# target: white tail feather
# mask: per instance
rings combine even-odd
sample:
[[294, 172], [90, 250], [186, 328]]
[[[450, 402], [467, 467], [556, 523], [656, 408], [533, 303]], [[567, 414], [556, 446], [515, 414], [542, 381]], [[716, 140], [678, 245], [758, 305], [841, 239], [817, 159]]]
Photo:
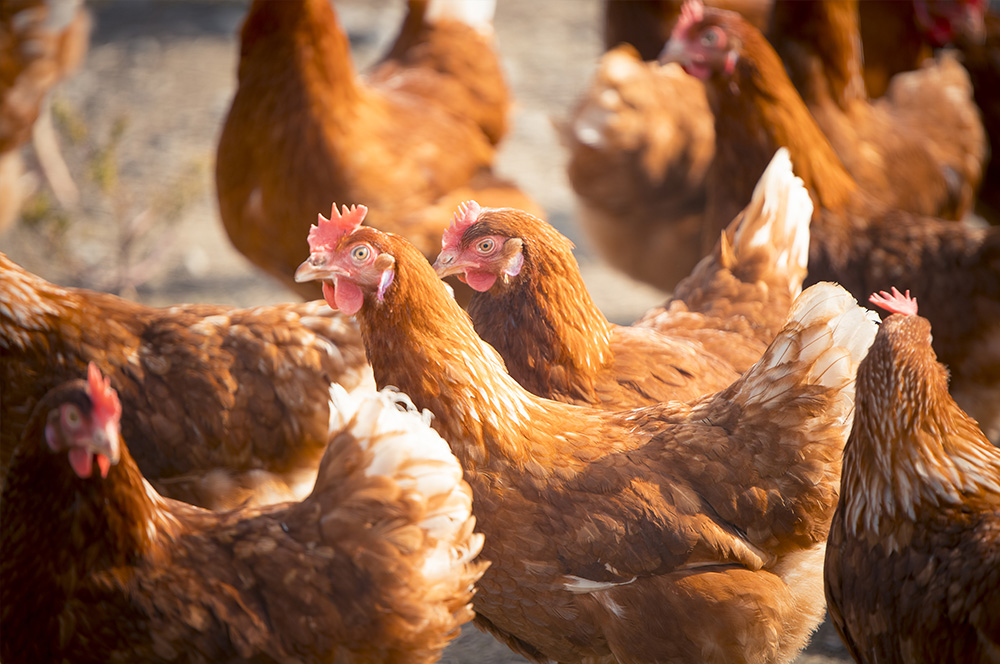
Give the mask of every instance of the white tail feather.
[[844, 395], [853, 402], [853, 384], [858, 364], [865, 355], [876, 334], [878, 317], [875, 313], [858, 305], [855, 299], [839, 285], [831, 283], [819, 283], [804, 291], [793, 304], [784, 327], [759, 360], [744, 376], [739, 399], [765, 406], [795, 385], [818, 385], [844, 390]]
[[491, 35], [493, 31], [493, 22], [496, 6], [496, 0], [430, 0], [425, 11], [425, 22], [434, 23], [443, 19], [450, 19], [462, 22], [472, 27], [484, 35]]
[[789, 273], [789, 288], [794, 296], [801, 292], [801, 282], [806, 273], [810, 236], [809, 226], [813, 212], [813, 204], [801, 179], [795, 176], [787, 148], [782, 148], [777, 151], [756, 185], [750, 202], [742, 213], [733, 237], [734, 252], [738, 258], [742, 248], [774, 247], [777, 252], [774, 258], [774, 266]]

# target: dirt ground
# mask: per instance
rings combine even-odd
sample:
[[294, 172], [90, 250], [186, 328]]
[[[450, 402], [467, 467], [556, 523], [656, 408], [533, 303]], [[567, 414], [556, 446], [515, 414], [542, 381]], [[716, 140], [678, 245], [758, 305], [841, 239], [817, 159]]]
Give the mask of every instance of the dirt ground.
[[[218, 219], [213, 178], [215, 147], [235, 86], [238, 27], [247, 2], [100, 0], [88, 3], [96, 19], [89, 56], [81, 69], [54, 92], [53, 111], [67, 163], [81, 194], [79, 203], [68, 210], [58, 207], [43, 185], [27, 204], [22, 220], [0, 237], [0, 249], [27, 268], [57, 283], [109, 290], [158, 306], [183, 302], [216, 302], [247, 306], [288, 300], [292, 295], [256, 269], [231, 247]], [[600, 0], [499, 0], [495, 24], [499, 48], [516, 101], [513, 129], [504, 144], [498, 167], [545, 207], [553, 224], [576, 243], [584, 276], [599, 305], [614, 322], [629, 323], [666, 295], [616, 273], [593, 254], [575, 221], [574, 198], [565, 175], [565, 156], [550, 122], [566, 113], [586, 86], [600, 52]], [[372, 61], [394, 36], [404, 10], [404, 0], [336, 0], [337, 10], [351, 37], [359, 68]], [[525, 661], [491, 638], [468, 626], [446, 653], [443, 661], [495, 663]], [[798, 663], [815, 664], [850, 661], [833, 630], [825, 624]]]

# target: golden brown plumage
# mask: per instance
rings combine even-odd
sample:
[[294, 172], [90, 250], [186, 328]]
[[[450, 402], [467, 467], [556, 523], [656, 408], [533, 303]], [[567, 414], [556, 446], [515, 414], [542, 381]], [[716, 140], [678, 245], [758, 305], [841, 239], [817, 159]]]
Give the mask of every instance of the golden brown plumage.
[[[76, 381], [59, 385], [42, 398], [14, 456], [0, 504], [0, 630], [0, 655], [5, 663], [68, 662], [433, 662], [471, 615], [472, 586], [486, 565], [475, 561], [483, 536], [473, 533], [470, 490], [447, 446], [420, 414], [396, 409], [405, 399], [390, 393], [353, 397], [337, 386], [332, 393], [340, 416], [330, 420], [329, 445], [323, 457], [315, 489], [302, 501], [214, 514], [158, 495], [144, 479], [118, 434], [117, 418], [102, 413], [92, 382]], [[79, 460], [92, 454], [102, 473]]]
[[[840, 501], [832, 524], [825, 568], [826, 590], [831, 618], [856, 661], [909, 664], [946, 662], [983, 663], [1000, 661], [1000, 450], [992, 446], [972, 418], [965, 414], [948, 394], [948, 370], [937, 361], [931, 346], [931, 325], [916, 313], [915, 302], [911, 313], [896, 313], [884, 319], [875, 340], [858, 370], [855, 421], [845, 449]], [[906, 311], [899, 298], [890, 298], [889, 311]]]
[[[255, 0], [242, 27], [239, 86], [220, 139], [216, 172], [217, 191], [223, 223], [234, 245], [251, 260], [303, 296], [314, 291], [295, 285], [291, 278], [302, 254], [302, 239], [316, 215], [327, 210], [330, 201], [363, 201], [373, 209], [369, 223], [407, 236], [428, 255], [435, 254], [451, 210], [463, 200], [479, 195], [497, 205], [538, 207], [513, 186], [491, 174], [496, 145], [505, 130], [509, 98], [488, 25], [473, 26], [445, 16], [419, 22], [411, 16], [391, 56], [363, 79], [354, 72], [347, 38], [328, 0]], [[489, 5], [468, 3], [474, 9]], [[418, 2], [415, 16], [422, 16]]]
[[857, 3], [853, 0], [815, 0], [811, 2], [776, 0], [769, 37], [800, 95], [847, 171], [863, 190], [896, 209], [951, 219], [961, 219], [972, 208], [987, 156], [986, 137], [968, 74], [955, 57], [944, 54], [915, 71], [895, 75], [884, 98], [871, 103], [865, 89]]
[[212, 305], [190, 305], [162, 308], [149, 307], [100, 292], [56, 286], [22, 269], [0, 252], [0, 382], [3, 426], [0, 438], [0, 459], [4, 468], [37, 401], [54, 385], [81, 374], [91, 360], [100, 363], [114, 380], [126, 408], [122, 429], [145, 476], [165, 495], [216, 508], [236, 506], [249, 498], [262, 503], [307, 493], [328, 438], [330, 382], [339, 382], [348, 389], [371, 385], [370, 373], [356, 324], [332, 312], [321, 302], [256, 307], [247, 309]]
[[439, 275], [458, 274], [477, 291], [467, 307], [478, 335], [499, 351], [511, 376], [532, 393], [556, 400], [615, 409], [649, 405], [669, 400], [688, 400], [726, 387], [755, 362], [784, 323], [791, 302], [801, 289], [808, 249], [808, 225], [812, 207], [807, 194], [784, 156], [765, 174], [749, 208], [735, 220], [714, 252], [678, 289], [686, 295], [652, 311], [634, 328], [610, 324], [593, 303], [572, 253], [573, 244], [545, 222], [519, 210], [463, 207], [444, 237], [442, 252], [434, 266]]
[[[892, 208], [861, 190], [842, 165], [785, 74], [781, 60], [760, 33], [735, 14], [705, 9], [703, 18], [692, 22], [670, 41], [677, 58], [705, 57], [701, 72], [715, 113], [719, 150], [709, 174], [710, 208], [706, 233], [721, 227], [747, 194], [775, 150], [787, 146], [796, 172], [803, 180], [815, 203], [807, 283], [834, 279], [859, 298], [890, 284], [904, 282], [920, 295], [924, 313], [934, 326], [934, 349], [952, 373], [952, 396], [980, 423], [991, 438], [1000, 437], [1000, 351], [994, 342], [1000, 335], [1000, 229], [981, 230]], [[717, 46], [705, 54], [692, 51], [705, 31], [716, 31]]]
[[[784, 662], [793, 658], [823, 616], [819, 563], [836, 496], [840, 455], [849, 420], [854, 367], [874, 333], [874, 324], [843, 290], [827, 283], [801, 295], [783, 331], [754, 368], [726, 390], [689, 403], [675, 402], [638, 410], [610, 412], [545, 400], [526, 392], [507, 374], [497, 353], [481, 339], [418, 250], [401, 238], [361, 226], [361, 208], [320, 225], [310, 236], [311, 256], [297, 271], [298, 279], [322, 279], [327, 301], [357, 313], [377, 382], [402, 386], [419, 406], [435, 412], [434, 426], [448, 439], [473, 488], [475, 518], [487, 538], [483, 555], [492, 561], [475, 595], [476, 622], [531, 659], [563, 661], [719, 661]], [[694, 629], [692, 622], [709, 614], [711, 629]]]

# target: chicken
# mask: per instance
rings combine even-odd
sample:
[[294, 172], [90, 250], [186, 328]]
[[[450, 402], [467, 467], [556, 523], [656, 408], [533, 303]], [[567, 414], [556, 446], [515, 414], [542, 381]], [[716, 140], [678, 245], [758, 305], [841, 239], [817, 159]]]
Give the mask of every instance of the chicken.
[[973, 84], [975, 100], [982, 113], [983, 121], [989, 140], [991, 159], [987, 165], [979, 191], [976, 207], [976, 213], [993, 225], [1000, 225], [1000, 92], [1000, 13], [990, 13], [985, 16], [985, 37], [981, 40], [967, 36], [959, 42], [964, 64], [968, 71]]
[[475, 560], [484, 538], [472, 532], [471, 493], [455, 457], [416, 409], [398, 410], [406, 397], [388, 392], [353, 398], [335, 384], [329, 438], [314, 491], [300, 502], [214, 513], [160, 496], [144, 479], [120, 434], [121, 405], [108, 381], [92, 363], [87, 379], [58, 384], [40, 400], [11, 463], [0, 506], [0, 632], [0, 656], [6, 664], [46, 662], [331, 662], [336, 661], [433, 662], [472, 614], [470, 603], [474, 584], [486, 565]]
[[223, 223], [236, 248], [257, 265], [305, 297], [313, 290], [298, 286], [290, 279], [301, 258], [301, 239], [308, 229], [308, 221], [335, 200], [368, 202], [372, 208], [371, 224], [406, 235], [432, 257], [455, 206], [473, 196], [494, 204], [540, 209], [514, 186], [491, 173], [497, 143], [505, 131], [509, 96], [492, 39], [492, 2], [444, 2], [416, 3], [392, 54], [363, 80], [353, 70], [348, 40], [328, 0], [254, 0], [242, 27], [238, 88], [219, 141], [216, 169], [217, 194]]
[[299, 280], [322, 279], [325, 299], [345, 313], [357, 314], [378, 385], [399, 385], [418, 405], [435, 413], [434, 424], [458, 457], [473, 491], [473, 511], [486, 538], [482, 555], [492, 563], [480, 581], [474, 603], [476, 623], [535, 661], [786, 662], [794, 657], [823, 616], [821, 559], [836, 500], [842, 448], [849, 428], [855, 368], [875, 333], [875, 324], [842, 288], [826, 283], [803, 293], [790, 311], [788, 323], [755, 366], [725, 390], [687, 403], [676, 401], [642, 409], [612, 412], [542, 399], [524, 390], [506, 373], [500, 356], [476, 335], [471, 322], [418, 250], [403, 238], [363, 226], [364, 207], [346, 208], [310, 231], [310, 256], [295, 273]]
[[[478, 335], [499, 351], [511, 376], [530, 392], [550, 399], [617, 410], [671, 400], [689, 400], [728, 386], [755, 362], [783, 325], [791, 302], [801, 289], [808, 252], [808, 226], [812, 208], [806, 191], [795, 177], [783, 152], [764, 174], [748, 211], [735, 221], [699, 273], [682, 283], [680, 290], [693, 295], [690, 304], [680, 300], [651, 314], [649, 326], [637, 327], [613, 326], [598, 310], [587, 290], [572, 252], [572, 243], [543, 221], [516, 209], [482, 209], [473, 201], [462, 206], [445, 234], [440, 255], [434, 267], [440, 277], [456, 273], [476, 291], [467, 308]], [[649, 327], [658, 324], [670, 333], [665, 335]], [[763, 339], [753, 333], [759, 322]]]
[[[716, 117], [716, 133], [720, 147], [708, 176], [710, 199], [720, 215], [736, 207], [747, 195], [776, 149], [785, 145], [814, 202], [807, 283], [823, 280], [835, 280], [859, 298], [895, 282], [904, 282], [921, 295], [924, 313], [935, 328], [934, 348], [952, 373], [951, 395], [983, 428], [991, 439], [1000, 441], [1000, 326], [1000, 229], [973, 229], [961, 224], [895, 210], [863, 191], [845, 170], [789, 80], [777, 55], [760, 33], [737, 15], [691, 5], [686, 20], [679, 23], [664, 55], [685, 65], [687, 70], [703, 80]], [[723, 227], [725, 216], [708, 218], [706, 232]]]
[[590, 241], [605, 260], [631, 277], [667, 291], [688, 275], [700, 256], [709, 250], [701, 251], [701, 224], [706, 202], [704, 179], [713, 158], [715, 143], [713, 121], [703, 90], [676, 66], [661, 67], [643, 62], [632, 47], [624, 45], [607, 52], [601, 59], [589, 88], [567, 117], [557, 124], [560, 140], [568, 152], [567, 173], [576, 197], [579, 220]]
[[240, 309], [213, 305], [188, 305], [160, 309], [134, 303], [105, 293], [56, 286], [22, 269], [0, 252], [0, 444], [0, 464], [4, 469], [35, 405], [53, 385], [82, 374], [90, 360], [100, 363], [117, 385], [125, 410], [122, 429], [145, 476], [165, 495], [212, 508], [234, 507], [251, 498], [260, 503], [303, 497], [310, 490], [327, 440], [330, 383], [335, 380], [349, 390], [374, 387], [356, 324], [332, 312], [321, 302]]
[[984, 15], [987, 3], [983, 0], [865, 0], [858, 3], [858, 20], [864, 64], [863, 73], [865, 87], [872, 97], [879, 97], [885, 94], [893, 77], [900, 73], [917, 69], [926, 60], [934, 56], [933, 49], [951, 45], [961, 45], [968, 42], [981, 42], [984, 31]]
[[826, 593], [833, 622], [856, 661], [909, 664], [949, 662], [977, 663], [1000, 662], [1000, 451], [990, 444], [974, 420], [961, 410], [947, 392], [948, 370], [935, 360], [929, 321], [917, 315], [917, 301], [894, 290], [871, 300], [893, 314], [884, 320], [868, 355], [858, 368], [856, 411], [853, 428], [845, 448], [841, 496], [831, 529], [825, 568]]
[[[606, 49], [610, 49], [624, 42], [633, 45], [643, 60], [651, 61], [656, 59], [669, 37], [671, 30], [679, 15], [682, 4], [679, 0], [604, 0], [604, 20], [603, 41]], [[711, 0], [708, 5], [739, 12], [760, 29], [765, 30], [770, 20], [772, 0]]]
[[63, 202], [71, 202], [78, 193], [56, 144], [47, 101], [50, 89], [79, 65], [87, 51], [91, 20], [81, 0], [5, 0], [0, 7], [0, 232], [8, 227], [19, 213], [22, 201], [30, 193], [31, 187], [25, 184], [24, 167], [19, 148], [35, 137], [36, 156], [57, 197]]
[[971, 210], [987, 156], [985, 135], [968, 74], [952, 54], [944, 54], [915, 71], [895, 76], [885, 97], [872, 104], [865, 92], [856, 0], [818, 0], [811, 2], [775, 0], [770, 39], [801, 96], [842, 163], [861, 188], [895, 208], [950, 219], [960, 219]]

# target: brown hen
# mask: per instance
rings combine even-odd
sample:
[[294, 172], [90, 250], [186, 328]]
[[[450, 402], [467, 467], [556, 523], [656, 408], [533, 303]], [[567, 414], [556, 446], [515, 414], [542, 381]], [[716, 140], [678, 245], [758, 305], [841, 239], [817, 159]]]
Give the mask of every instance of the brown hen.
[[491, 173], [497, 143], [505, 132], [509, 96], [492, 39], [492, 3], [472, 0], [457, 4], [416, 2], [392, 53], [363, 79], [354, 72], [348, 40], [328, 0], [254, 0], [242, 26], [238, 88], [219, 141], [215, 180], [222, 219], [233, 245], [257, 265], [305, 297], [314, 291], [295, 284], [291, 277], [302, 256], [302, 239], [315, 216], [328, 208], [330, 201], [363, 201], [373, 208], [369, 223], [407, 236], [429, 256], [434, 256], [455, 205], [474, 196], [496, 205], [511, 205], [541, 212], [523, 193]]
[[311, 488], [316, 468], [326, 446], [330, 414], [329, 395], [331, 381], [350, 389], [373, 386], [357, 326], [319, 302], [243, 308], [199, 304], [156, 309], [92, 290], [59, 287], [25, 271], [0, 253], [0, 461], [4, 469], [35, 405], [52, 386], [82, 374], [90, 360], [101, 364], [115, 383], [124, 405], [123, 432], [144, 475], [165, 495], [212, 508], [232, 507], [250, 499], [257, 503], [303, 497]]
[[654, 311], [633, 328], [610, 324], [593, 303], [572, 253], [573, 244], [545, 222], [517, 209], [482, 209], [474, 202], [464, 205], [446, 233], [435, 268], [440, 276], [456, 273], [476, 291], [467, 307], [478, 334], [500, 352], [511, 376], [533, 394], [562, 401], [618, 410], [670, 400], [688, 400], [726, 387], [755, 362], [782, 326], [805, 275], [811, 202], [783, 153], [764, 174], [749, 207], [730, 227], [713, 254], [678, 290], [690, 296], [690, 302], [679, 298]]
[[831, 618], [856, 662], [913, 664], [951, 662], [1000, 663], [1000, 451], [990, 444], [974, 420], [961, 410], [948, 393], [948, 370], [935, 359], [928, 320], [917, 315], [916, 299], [893, 293], [871, 298], [891, 313], [882, 323], [875, 340], [858, 369], [855, 421], [845, 449], [840, 501], [831, 528], [825, 568], [826, 590]]
[[81, 0], [5, 0], [0, 6], [0, 231], [6, 229], [16, 218], [24, 198], [30, 194], [32, 186], [26, 185], [23, 176], [24, 167], [19, 148], [34, 137], [36, 158], [57, 199], [64, 204], [72, 204], [78, 194], [58, 147], [48, 102], [50, 90], [80, 64], [88, 48], [91, 19]]
[[93, 364], [88, 380], [59, 384], [40, 400], [13, 458], [0, 503], [0, 656], [6, 664], [49, 662], [433, 662], [472, 614], [470, 598], [485, 564], [473, 561], [482, 546], [482, 535], [474, 534], [470, 491], [448, 446], [428, 425], [399, 394], [382, 393], [354, 399], [337, 385], [331, 395], [336, 404], [315, 489], [301, 502], [213, 513], [160, 496], [144, 479], [119, 432], [121, 404]]

